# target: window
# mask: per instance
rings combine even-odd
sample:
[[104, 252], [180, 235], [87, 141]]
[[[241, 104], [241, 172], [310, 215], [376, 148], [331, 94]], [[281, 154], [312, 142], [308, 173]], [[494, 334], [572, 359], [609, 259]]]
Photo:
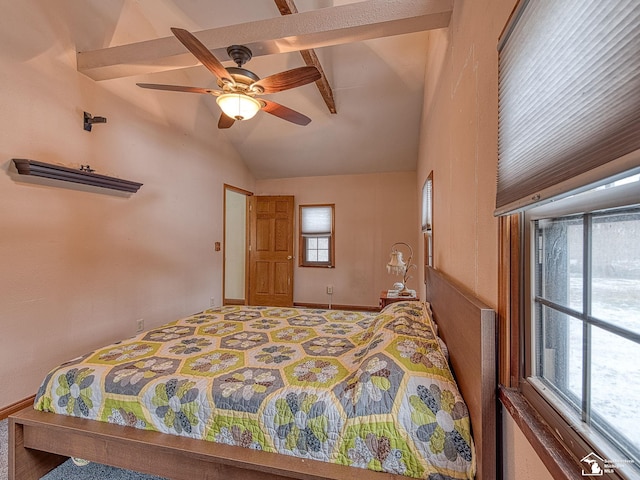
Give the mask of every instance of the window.
[[430, 172], [423, 186], [422, 193], [422, 201], [421, 226], [424, 237], [425, 257], [425, 266], [433, 266], [433, 172]]
[[[637, 478], [640, 473], [640, 435], [631, 429], [640, 415], [640, 274], [640, 191], [640, 62], [637, 27], [640, 22], [640, 3], [636, 1], [603, 2], [599, 0], [521, 0], [499, 43], [499, 111], [496, 215], [500, 216], [500, 277], [498, 311], [505, 322], [500, 325], [500, 380], [507, 386], [518, 389], [577, 460], [593, 455], [617, 462], [609, 478]], [[547, 456], [541, 457], [550, 468], [555, 462]]]
[[334, 267], [334, 205], [300, 205], [300, 257], [299, 266], [305, 266]]
[[[528, 259], [531, 275], [527, 298], [531, 298], [527, 325], [530, 341], [525, 343], [525, 377], [536, 393], [552, 404], [568, 424], [578, 426], [591, 448], [613, 448], [618, 462], [629, 462], [628, 468], [640, 467], [640, 432], [635, 424], [640, 415], [640, 263], [640, 175], [635, 176], [553, 204], [528, 211], [525, 215], [525, 224], [530, 228], [530, 245]], [[579, 212], [590, 204], [588, 212]]]

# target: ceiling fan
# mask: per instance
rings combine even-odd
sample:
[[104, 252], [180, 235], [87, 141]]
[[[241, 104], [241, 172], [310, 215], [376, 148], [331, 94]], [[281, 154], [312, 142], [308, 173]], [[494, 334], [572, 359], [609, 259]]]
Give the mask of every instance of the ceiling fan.
[[275, 102], [255, 97], [264, 94], [271, 94], [298, 87], [315, 81], [321, 78], [319, 70], [314, 66], [300, 67], [271, 75], [262, 79], [242, 66], [253, 56], [251, 50], [245, 46], [233, 45], [227, 48], [228, 53], [238, 66], [225, 68], [209, 49], [187, 30], [173, 27], [171, 31], [177, 38], [216, 78], [220, 90], [187, 86], [137, 83], [139, 87], [152, 89], [213, 95], [217, 97], [216, 101], [222, 110], [218, 124], [218, 128], [224, 129], [232, 126], [236, 120], [248, 120], [261, 110], [295, 124], [304, 126], [310, 123], [311, 119], [296, 111]]

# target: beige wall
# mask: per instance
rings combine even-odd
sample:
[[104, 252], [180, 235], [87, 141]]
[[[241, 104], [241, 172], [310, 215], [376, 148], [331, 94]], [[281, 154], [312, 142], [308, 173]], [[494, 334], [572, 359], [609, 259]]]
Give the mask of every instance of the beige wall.
[[[496, 45], [501, 26], [500, 17], [505, 21], [511, 8], [503, 6], [495, 11], [471, 3], [459, 2], [454, 10], [453, 25], [446, 31], [435, 31], [430, 36], [430, 49], [425, 93], [422, 136], [418, 169], [418, 184], [420, 189], [430, 171], [434, 172], [434, 264], [462, 283], [490, 305], [495, 306], [497, 301], [497, 220], [493, 217], [497, 152], [497, 58]], [[501, 3], [514, 3], [510, 0]]]
[[[495, 178], [497, 163], [497, 58], [498, 39], [515, 5], [517, 0], [493, 0], [481, 2], [456, 1], [452, 20], [449, 29], [430, 33], [421, 140], [416, 187], [420, 189], [430, 171], [434, 172], [434, 262], [436, 266], [470, 289], [490, 306], [497, 308], [498, 266], [498, 222], [493, 216], [495, 201]], [[509, 414], [505, 412], [502, 416], [504, 437], [502, 457], [505, 479], [514, 480], [530, 478], [549, 479], [550, 475]]]
[[[364, 175], [354, 175], [264, 180], [256, 182], [256, 193], [267, 195], [295, 195], [297, 217], [299, 204], [335, 204], [336, 256], [336, 269], [299, 267], [294, 268], [294, 301], [301, 303], [333, 304], [377, 307], [381, 290], [390, 288], [400, 278], [386, 273], [386, 267], [393, 242], [403, 241], [410, 244], [417, 253], [419, 236], [414, 227], [418, 220], [418, 204], [415, 172], [401, 172]], [[417, 273], [407, 284], [413, 289], [417, 289]], [[332, 299], [326, 293], [326, 285], [334, 285]]]
[[[76, 19], [62, 19], [47, 10], [48, 1], [26, 0], [3, 3], [0, 25], [0, 263], [0, 408], [33, 394], [49, 368], [106, 343], [132, 335], [140, 317], [148, 328], [207, 307], [212, 296], [221, 299], [221, 252], [214, 252], [214, 241], [222, 241], [223, 183], [253, 189], [253, 178], [233, 149], [217, 133], [215, 116], [206, 111], [189, 110], [190, 98], [180, 99], [181, 109], [173, 98], [161, 104], [153, 100], [158, 96], [138, 93], [129, 99], [131, 78], [98, 83], [75, 72], [75, 46], [65, 25]], [[14, 156], [75, 167], [89, 163], [97, 172], [145, 183], [140, 191], [128, 197], [108, 191], [50, 182], [30, 183], [17, 174], [11, 160]], [[82, 130], [82, 110], [107, 117], [109, 123], [94, 126], [92, 133]], [[87, 26], [96, 32], [109, 23], [97, 14]]]
[[504, 444], [505, 459], [503, 469], [503, 478], [506, 480], [534, 479], [539, 480], [552, 480], [553, 477], [534, 451], [526, 438], [504, 407], [501, 412], [502, 424], [502, 440]]

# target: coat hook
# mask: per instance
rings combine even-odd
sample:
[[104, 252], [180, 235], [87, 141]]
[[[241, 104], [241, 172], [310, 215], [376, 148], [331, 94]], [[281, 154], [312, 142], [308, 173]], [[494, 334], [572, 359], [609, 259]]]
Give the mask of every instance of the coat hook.
[[85, 111], [83, 116], [84, 122], [84, 130], [91, 132], [92, 128], [92, 125], [98, 123], [107, 123], [107, 121], [106, 117], [98, 116], [93, 117], [90, 113], [86, 112]]

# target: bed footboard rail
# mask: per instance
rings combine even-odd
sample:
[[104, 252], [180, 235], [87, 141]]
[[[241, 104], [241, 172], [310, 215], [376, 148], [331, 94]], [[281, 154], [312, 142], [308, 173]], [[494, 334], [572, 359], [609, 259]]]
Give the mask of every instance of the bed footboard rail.
[[233, 446], [225, 445], [101, 422], [42, 412], [29, 407], [10, 417], [9, 426], [9, 480], [38, 480], [49, 471], [72, 456], [98, 463], [178, 480], [237, 480], [256, 479], [263, 480], [300, 479], [304, 480], [347, 479], [357, 479], [365, 475], [368, 480], [390, 480], [398, 476], [350, 467]]

